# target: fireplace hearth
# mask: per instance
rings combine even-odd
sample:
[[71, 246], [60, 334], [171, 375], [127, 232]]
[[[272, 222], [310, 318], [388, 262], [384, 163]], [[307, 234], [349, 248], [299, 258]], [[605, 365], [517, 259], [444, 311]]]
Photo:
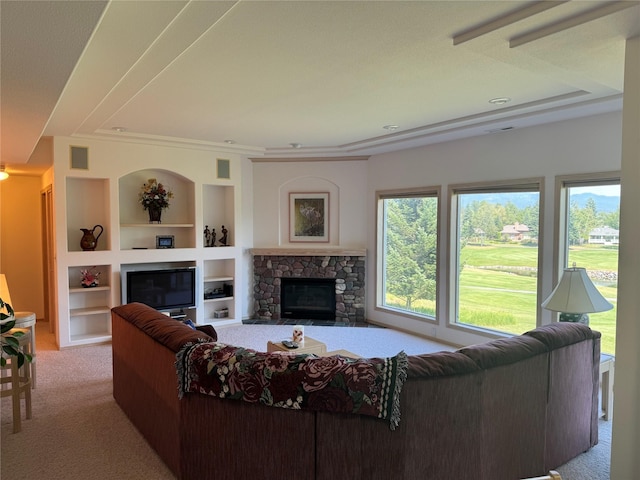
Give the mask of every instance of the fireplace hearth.
[[[297, 319], [319, 319], [339, 322], [358, 323], [365, 323], [365, 255], [340, 255], [305, 254], [295, 252], [291, 249], [280, 255], [273, 253], [274, 249], [268, 249], [269, 255], [260, 253], [260, 249], [253, 249], [254, 275], [254, 318], [266, 320]], [[287, 300], [282, 288], [288, 279], [319, 279], [332, 282], [334, 296], [332, 313], [303, 311], [284, 307], [283, 302]], [[328, 308], [324, 305], [312, 305], [317, 311]], [[312, 291], [308, 286], [305, 293], [317, 293], [314, 286]], [[311, 302], [320, 303], [325, 302], [316, 299]], [[322, 318], [309, 316], [322, 314]], [[307, 299], [311, 295], [302, 295]]]

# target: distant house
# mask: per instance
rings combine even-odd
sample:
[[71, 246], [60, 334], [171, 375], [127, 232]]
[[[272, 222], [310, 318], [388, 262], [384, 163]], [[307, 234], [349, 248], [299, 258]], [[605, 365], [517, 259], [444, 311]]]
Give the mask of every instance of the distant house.
[[593, 229], [589, 232], [589, 236], [588, 243], [591, 244], [614, 245], [619, 245], [619, 230], [614, 229], [607, 226]]
[[484, 245], [484, 243], [486, 238], [486, 234], [483, 229], [478, 228], [474, 228], [473, 232], [473, 236], [470, 239], [470, 243], [474, 243], [482, 245]]
[[531, 238], [530, 233], [530, 229], [526, 225], [517, 223], [510, 225], [505, 225], [501, 232], [501, 236], [503, 240], [512, 241], [521, 241], [526, 240]]

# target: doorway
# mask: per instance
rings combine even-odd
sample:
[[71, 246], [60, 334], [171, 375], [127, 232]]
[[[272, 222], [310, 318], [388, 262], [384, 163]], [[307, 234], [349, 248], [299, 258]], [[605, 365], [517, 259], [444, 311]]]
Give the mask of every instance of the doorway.
[[56, 304], [57, 295], [56, 280], [55, 236], [54, 233], [54, 211], [52, 185], [48, 185], [45, 189], [41, 191], [41, 209], [43, 266], [45, 320], [49, 322], [49, 329], [51, 333], [56, 333], [58, 324]]

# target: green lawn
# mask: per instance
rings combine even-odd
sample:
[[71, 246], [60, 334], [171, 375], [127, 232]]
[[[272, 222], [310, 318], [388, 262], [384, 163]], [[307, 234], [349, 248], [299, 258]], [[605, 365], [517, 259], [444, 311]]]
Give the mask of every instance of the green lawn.
[[529, 247], [511, 244], [507, 245], [493, 245], [489, 244], [484, 246], [469, 245], [463, 248], [461, 255], [461, 263], [473, 266], [518, 266], [537, 267], [537, 249], [534, 247]]
[[598, 270], [617, 271], [618, 265], [618, 250], [616, 249], [599, 246], [584, 246], [580, 247], [571, 247], [569, 251], [569, 266], [575, 262], [577, 267], [584, 267], [593, 270]]
[[[518, 334], [536, 327], [536, 278], [529, 276], [521, 276], [517, 274], [480, 269], [468, 266], [463, 269], [460, 278], [460, 303], [463, 307], [460, 312], [460, 322]], [[491, 318], [495, 313], [500, 320]]]
[[[535, 268], [537, 267], [537, 249], [525, 246], [496, 244], [483, 246], [467, 246], [461, 251], [462, 269], [460, 276], [460, 302], [463, 307], [460, 313], [460, 322], [515, 334], [519, 334], [536, 327], [536, 306], [543, 300], [536, 297], [537, 281]], [[602, 333], [602, 352], [615, 353], [615, 331], [617, 284], [597, 285], [600, 291], [614, 306], [612, 311], [590, 314], [590, 327]], [[617, 271], [618, 250], [605, 247], [585, 246], [570, 249], [569, 261], [592, 270]], [[413, 303], [414, 311], [434, 315], [434, 303], [416, 299]], [[388, 297], [387, 304], [403, 308], [405, 303], [400, 299]]]
[[[537, 278], [531, 275], [531, 269], [537, 266], [536, 248], [514, 245], [489, 245], [487, 246], [468, 246], [463, 249], [461, 257], [464, 265], [460, 278], [460, 299], [465, 308], [460, 313], [460, 321], [518, 334], [535, 327], [536, 297]], [[590, 245], [581, 247], [571, 247], [568, 260], [591, 270], [617, 271], [618, 261], [618, 249]], [[612, 311], [590, 314], [590, 327], [602, 333], [602, 352], [615, 353], [615, 331], [617, 284], [597, 285], [601, 293], [615, 306]], [[512, 268], [507, 271], [499, 271], [476, 268], [489, 266], [510, 267], [530, 267], [523, 270]], [[492, 312], [498, 314], [501, 324], [484, 317], [491, 316]]]

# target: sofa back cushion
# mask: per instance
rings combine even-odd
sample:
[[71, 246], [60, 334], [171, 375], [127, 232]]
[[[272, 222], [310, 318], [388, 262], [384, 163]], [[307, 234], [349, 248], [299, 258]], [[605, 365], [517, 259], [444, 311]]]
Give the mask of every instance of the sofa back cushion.
[[548, 350], [552, 350], [580, 342], [584, 340], [589, 340], [602, 337], [599, 331], [594, 331], [584, 324], [567, 322], [559, 322], [543, 326], [531, 331], [525, 333], [524, 335], [532, 337], [538, 340], [547, 346]]
[[216, 339], [205, 333], [189, 327], [181, 322], [171, 318], [144, 304], [140, 303], [132, 303], [115, 307], [111, 311], [118, 315], [132, 324], [160, 343], [174, 352], [178, 352], [183, 345], [202, 341], [215, 341]]
[[543, 343], [532, 337], [520, 336], [494, 340], [489, 342], [461, 348], [458, 352], [466, 356], [477, 364], [480, 369], [487, 369], [505, 365], [509, 365], [540, 354], [546, 353], [547, 349]]
[[434, 353], [418, 355], [412, 355], [408, 357], [408, 363], [407, 378], [417, 378], [438, 377], [460, 375], [471, 373], [479, 370], [478, 366], [466, 356], [458, 352], [448, 352], [444, 351]]

